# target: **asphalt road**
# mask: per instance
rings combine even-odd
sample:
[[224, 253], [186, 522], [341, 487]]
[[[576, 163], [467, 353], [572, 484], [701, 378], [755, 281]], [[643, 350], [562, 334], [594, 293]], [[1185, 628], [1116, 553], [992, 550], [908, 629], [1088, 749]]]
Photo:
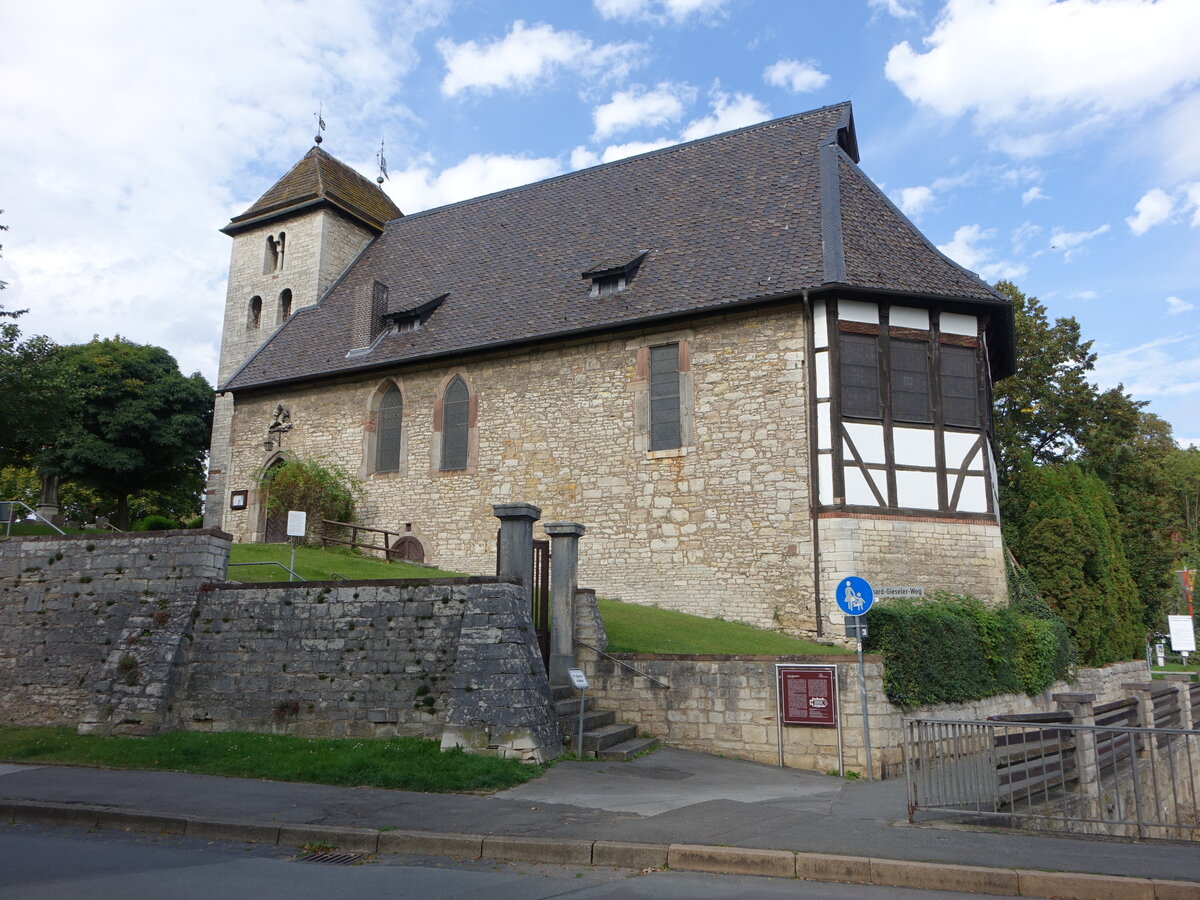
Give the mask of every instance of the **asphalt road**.
[[0, 898], [39, 900], [86, 897], [90, 900], [178, 900], [252, 897], [256, 900], [324, 900], [384, 897], [452, 898], [485, 896], [492, 900], [541, 900], [545, 898], [720, 898], [826, 898], [832, 900], [936, 897], [965, 898], [975, 895], [862, 886], [815, 883], [783, 879], [664, 871], [638, 872], [624, 869], [518, 864], [489, 860], [465, 861], [431, 857], [382, 856], [348, 866], [301, 862], [280, 848], [113, 832], [17, 825], [0, 827]]

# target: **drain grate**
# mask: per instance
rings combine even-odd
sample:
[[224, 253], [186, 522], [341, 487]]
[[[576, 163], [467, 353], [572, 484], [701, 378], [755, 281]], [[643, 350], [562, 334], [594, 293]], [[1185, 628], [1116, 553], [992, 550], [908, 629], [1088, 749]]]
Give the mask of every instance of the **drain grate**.
[[351, 865], [363, 859], [368, 854], [361, 852], [348, 853], [328, 852], [314, 852], [297, 857], [297, 861], [333, 865]]

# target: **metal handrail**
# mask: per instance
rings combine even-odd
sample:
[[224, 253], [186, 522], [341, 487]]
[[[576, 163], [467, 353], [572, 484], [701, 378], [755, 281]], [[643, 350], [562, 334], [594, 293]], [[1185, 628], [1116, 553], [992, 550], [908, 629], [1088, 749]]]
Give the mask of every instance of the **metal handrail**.
[[606, 652], [577, 639], [575, 639], [574, 644], [588, 649], [611, 661], [637, 675], [646, 678], [652, 682], [664, 688], [670, 689], [670, 685], [646, 673], [639, 670]]
[[301, 582], [308, 581], [285, 564], [275, 561], [261, 561], [259, 562], [227, 563], [227, 567], [244, 566], [267, 565], [274, 565], [284, 569]]
[[[6, 500], [1, 502], [18, 505], [22, 507], [49, 526], [53, 528], [60, 534], [65, 535], [65, 531], [47, 519], [27, 504], [19, 500]], [[11, 537], [11, 529], [13, 522], [13, 517], [10, 513], [6, 518], [6, 537]]]

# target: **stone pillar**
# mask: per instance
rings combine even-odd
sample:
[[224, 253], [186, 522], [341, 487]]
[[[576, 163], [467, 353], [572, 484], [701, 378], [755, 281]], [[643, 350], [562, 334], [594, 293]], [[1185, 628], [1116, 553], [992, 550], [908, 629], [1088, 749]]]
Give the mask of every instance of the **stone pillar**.
[[1200, 728], [1200, 724], [1194, 720], [1190, 696], [1190, 689], [1191, 677], [1189, 673], [1179, 672], [1175, 673], [1166, 673], [1163, 677], [1164, 681], [1174, 686], [1178, 693], [1178, 697], [1181, 714], [1181, 722], [1178, 727], [1187, 730]]
[[532, 604], [533, 590], [533, 523], [540, 519], [541, 509], [528, 503], [493, 504], [493, 514], [501, 521], [498, 555], [498, 576], [521, 580], [528, 601]]
[[578, 584], [578, 541], [585, 531], [583, 524], [571, 522], [544, 523], [543, 528], [551, 542], [551, 588], [549, 677], [552, 684], [569, 684], [568, 669], [575, 666], [574, 642], [574, 597]]
[[[1154, 706], [1152, 692], [1157, 686], [1152, 682], [1122, 684], [1121, 688], [1133, 694], [1138, 699], [1138, 710], [1137, 727], [1148, 728], [1154, 728]], [[1152, 736], [1139, 738], [1136, 742], [1138, 749], [1137, 758], [1147, 759], [1154, 755], [1156, 742]]]
[[[1074, 752], [1079, 791], [1082, 803], [1081, 811], [1085, 816], [1095, 819], [1101, 818], [1102, 808], [1100, 786], [1099, 762], [1096, 745], [1096, 732], [1086, 729], [1080, 729], [1074, 733], [1075, 743]], [[1059, 711], [1070, 714], [1074, 725], [1095, 726], [1094, 710], [1096, 695], [1091, 693], [1056, 693], [1050, 698], [1057, 703]]]
[[55, 516], [60, 514], [59, 489], [60, 479], [58, 475], [47, 474], [41, 476], [41, 491], [37, 509], [37, 513], [48, 521], [53, 521]]

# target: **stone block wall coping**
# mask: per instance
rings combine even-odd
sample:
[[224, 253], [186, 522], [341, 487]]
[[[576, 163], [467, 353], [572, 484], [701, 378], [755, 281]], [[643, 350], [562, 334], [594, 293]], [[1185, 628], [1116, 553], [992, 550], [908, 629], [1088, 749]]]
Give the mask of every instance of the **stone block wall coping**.
[[1093, 693], [1065, 692], [1052, 694], [1051, 699], [1056, 702], [1065, 703], [1093, 703], [1097, 700], [1097, 695]]
[[581, 536], [585, 533], [586, 527], [580, 523], [570, 522], [545, 522], [542, 526], [544, 532], [549, 535], [570, 535]]
[[407, 587], [416, 588], [428, 586], [447, 587], [474, 585], [507, 584], [519, 585], [521, 580], [511, 577], [481, 576], [453, 577], [421, 579], [407, 579], [335, 580], [298, 582], [235, 582], [207, 583], [201, 586], [201, 591], [226, 591], [299, 588], [395, 587]]
[[13, 543], [22, 542], [95, 541], [101, 542], [131, 539], [135, 540], [168, 537], [211, 535], [233, 543], [233, 535], [215, 527], [201, 529], [180, 529], [138, 532], [96, 532], [80, 534], [14, 535], [7, 539]]
[[[617, 652], [605, 654], [619, 660], [654, 661], [672, 662], [677, 661], [754, 662], [770, 662], [804, 664], [849, 665], [858, 663], [855, 654], [806, 655], [790, 655], [784, 656], [768, 655], [716, 654], [674, 654], [628, 653]], [[883, 656], [874, 654], [864, 654], [864, 663], [882, 664]]]
[[541, 518], [541, 509], [533, 504], [518, 502], [512, 503], [492, 504], [493, 515], [498, 518], [508, 519], [527, 518], [534, 522]]

